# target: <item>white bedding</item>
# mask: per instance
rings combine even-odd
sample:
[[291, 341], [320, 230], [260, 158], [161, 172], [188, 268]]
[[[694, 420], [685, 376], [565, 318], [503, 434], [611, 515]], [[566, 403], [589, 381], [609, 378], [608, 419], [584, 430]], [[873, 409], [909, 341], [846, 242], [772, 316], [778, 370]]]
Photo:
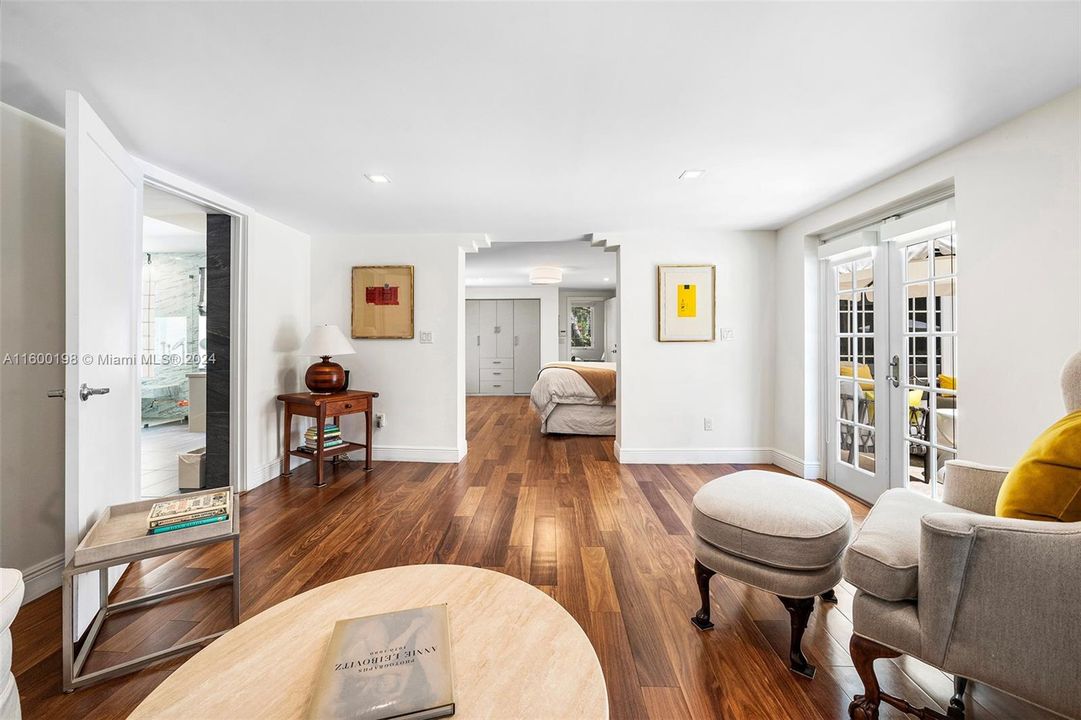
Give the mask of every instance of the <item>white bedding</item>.
[[[568, 406], [594, 406], [605, 409], [588, 413], [592, 422], [584, 424], [573, 424], [578, 434], [592, 434], [605, 435], [614, 433], [614, 422], [595, 422], [602, 417], [614, 419], [614, 403], [604, 404], [580, 375], [572, 369], [555, 367], [543, 369], [531, 391], [531, 402], [541, 417], [541, 432], [567, 432], [568, 428], [562, 426], [549, 428], [549, 421], [552, 414], [556, 409]], [[616, 371], [616, 363], [582, 363], [588, 367], [605, 368]]]

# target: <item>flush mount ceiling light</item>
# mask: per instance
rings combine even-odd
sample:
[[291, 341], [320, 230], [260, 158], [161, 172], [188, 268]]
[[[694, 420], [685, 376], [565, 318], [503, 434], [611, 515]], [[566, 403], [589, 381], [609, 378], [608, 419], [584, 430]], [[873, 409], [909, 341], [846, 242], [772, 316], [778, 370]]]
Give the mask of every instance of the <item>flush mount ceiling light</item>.
[[695, 169], [691, 170], [685, 170], [679, 177], [680, 180], [693, 180], [701, 178], [705, 174], [705, 170]]
[[389, 177], [385, 175], [377, 174], [365, 174], [365, 176], [370, 182], [378, 184], [389, 184], [391, 181]]
[[532, 269], [528, 275], [532, 285], [545, 285], [556, 284], [562, 281], [563, 277], [563, 270], [557, 267], [551, 267], [543, 266]]

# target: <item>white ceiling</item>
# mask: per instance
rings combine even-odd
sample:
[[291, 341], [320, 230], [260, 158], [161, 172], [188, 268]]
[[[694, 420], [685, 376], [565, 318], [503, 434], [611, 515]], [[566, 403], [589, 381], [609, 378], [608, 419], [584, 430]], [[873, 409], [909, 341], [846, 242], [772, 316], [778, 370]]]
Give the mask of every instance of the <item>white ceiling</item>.
[[[496, 240], [556, 240], [597, 232], [647, 228], [771, 228], [897, 171], [1081, 84], [1081, 6], [1078, 2], [846, 3], [513, 3], [239, 2], [170, 3], [4, 2], [0, 8], [3, 100], [61, 124], [65, 89], [79, 89], [134, 153], [309, 232], [487, 232]], [[700, 181], [676, 181], [682, 170], [706, 169]], [[364, 173], [390, 175], [389, 185], [369, 184]]]
[[564, 277], [559, 287], [579, 289], [599, 289], [616, 288], [616, 254], [592, 246], [583, 240], [568, 240], [549, 242], [511, 242], [493, 243], [491, 247], [465, 257], [465, 281], [467, 286], [482, 287], [515, 287], [530, 286], [529, 271], [535, 267], [552, 266], [562, 268]]

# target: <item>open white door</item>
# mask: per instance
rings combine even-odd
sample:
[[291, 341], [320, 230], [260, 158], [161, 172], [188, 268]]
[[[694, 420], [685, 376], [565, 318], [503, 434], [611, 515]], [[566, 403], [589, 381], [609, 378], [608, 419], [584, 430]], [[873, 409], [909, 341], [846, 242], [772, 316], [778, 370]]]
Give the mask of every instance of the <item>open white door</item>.
[[[139, 414], [137, 325], [139, 284], [135, 265], [141, 246], [143, 176], [136, 164], [79, 93], [68, 91], [66, 101], [66, 352], [71, 360], [67, 366], [65, 384], [65, 553], [69, 562], [80, 539], [108, 505], [135, 500], [139, 495], [137, 426]], [[75, 579], [75, 638], [85, 630], [99, 607], [97, 572]], [[115, 584], [119, 567], [109, 579]]]

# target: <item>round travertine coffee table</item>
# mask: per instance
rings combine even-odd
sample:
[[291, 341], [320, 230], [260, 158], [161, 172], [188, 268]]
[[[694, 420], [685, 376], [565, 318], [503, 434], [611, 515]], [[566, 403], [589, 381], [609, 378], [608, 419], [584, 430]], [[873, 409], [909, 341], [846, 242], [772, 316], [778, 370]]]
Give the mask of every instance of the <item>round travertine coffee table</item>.
[[456, 719], [489, 718], [604, 719], [608, 717], [606, 686], [595, 651], [579, 625], [559, 604], [538, 589], [507, 575], [478, 568], [452, 565], [416, 565], [374, 571], [326, 584], [282, 602], [233, 628], [179, 667], [138, 706], [129, 719], [304, 718], [324, 650], [336, 620], [442, 603], [448, 603], [455, 677]]

